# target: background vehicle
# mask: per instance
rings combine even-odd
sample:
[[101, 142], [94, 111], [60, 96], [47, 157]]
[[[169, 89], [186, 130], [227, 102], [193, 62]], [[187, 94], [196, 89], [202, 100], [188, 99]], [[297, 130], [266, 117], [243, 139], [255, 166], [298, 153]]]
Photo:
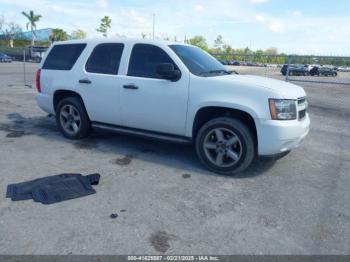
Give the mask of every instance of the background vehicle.
[[40, 63], [45, 53], [48, 49], [48, 47], [44, 46], [29, 46], [28, 48], [30, 56], [30, 60], [32, 60], [34, 62]]
[[[289, 71], [289, 75], [292, 76], [306, 76], [310, 75], [310, 72], [309, 72], [307, 67], [303, 65], [290, 65]], [[287, 75], [288, 65], [284, 65], [281, 70], [282, 75], [286, 76]]]
[[12, 58], [4, 53], [0, 53], [0, 62], [5, 63], [10, 63], [12, 62]]
[[340, 67], [336, 70], [339, 72], [350, 72], [350, 67], [347, 67], [343, 66], [341, 67]]
[[337, 71], [331, 68], [325, 67], [320, 67], [314, 66], [310, 71], [310, 75], [313, 76], [333, 76], [333, 77], [337, 76]]
[[72, 139], [80, 139], [89, 135], [91, 127], [108, 129], [113, 131], [182, 143], [194, 143], [199, 160], [210, 170], [221, 174], [230, 175], [243, 171], [252, 163], [257, 155], [281, 155], [299, 146], [309, 132], [310, 121], [307, 112], [307, 103], [305, 91], [300, 87], [286, 82], [254, 76], [232, 74], [217, 60], [199, 48], [185, 44], [131, 39], [111, 40], [80, 40], [63, 42], [54, 44], [41, 64], [36, 77], [38, 93], [37, 98], [38, 105], [45, 111], [56, 115], [57, 124], [65, 137]]
[[227, 60], [219, 60], [220, 63], [224, 65], [229, 65], [229, 61]]

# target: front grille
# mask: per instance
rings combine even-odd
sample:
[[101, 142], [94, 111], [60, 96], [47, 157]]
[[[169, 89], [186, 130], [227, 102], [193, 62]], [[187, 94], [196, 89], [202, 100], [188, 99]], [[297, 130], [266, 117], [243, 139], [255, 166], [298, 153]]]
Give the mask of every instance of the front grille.
[[306, 102], [306, 98], [304, 96], [303, 98], [299, 98], [298, 101], [298, 105], [304, 104]]
[[297, 100], [298, 108], [298, 118], [299, 120], [303, 120], [306, 116], [307, 109], [308, 107], [308, 103], [306, 97], [302, 97]]
[[306, 108], [305, 110], [299, 111], [299, 120], [301, 120], [305, 118], [306, 116]]

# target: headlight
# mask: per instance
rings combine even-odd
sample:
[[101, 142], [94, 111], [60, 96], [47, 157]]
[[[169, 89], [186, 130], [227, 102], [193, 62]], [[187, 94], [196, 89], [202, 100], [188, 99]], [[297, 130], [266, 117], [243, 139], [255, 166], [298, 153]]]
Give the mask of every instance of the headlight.
[[273, 99], [269, 99], [269, 105], [272, 119], [275, 120], [295, 120], [297, 117], [296, 100]]

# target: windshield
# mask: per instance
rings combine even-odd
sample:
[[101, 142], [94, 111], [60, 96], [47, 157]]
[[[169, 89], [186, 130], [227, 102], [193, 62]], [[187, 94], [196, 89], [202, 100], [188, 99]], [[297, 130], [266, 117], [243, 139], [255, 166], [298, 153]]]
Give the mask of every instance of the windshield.
[[205, 77], [211, 76], [215, 76], [225, 74], [230, 74], [222, 64], [213, 57], [201, 49], [193, 46], [177, 45], [170, 45], [169, 47], [176, 53], [192, 74]]

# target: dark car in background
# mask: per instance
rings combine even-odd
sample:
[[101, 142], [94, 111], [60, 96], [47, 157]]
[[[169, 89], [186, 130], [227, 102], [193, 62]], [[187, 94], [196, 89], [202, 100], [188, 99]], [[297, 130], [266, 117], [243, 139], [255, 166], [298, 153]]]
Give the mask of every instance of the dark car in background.
[[12, 62], [12, 58], [4, 53], [0, 53], [0, 62], [3, 63], [10, 63]]
[[[303, 65], [289, 65], [289, 76], [309, 76], [310, 74], [310, 73], [307, 66]], [[286, 64], [282, 67], [281, 71], [282, 75], [286, 76], [288, 71], [288, 65]]]
[[231, 65], [238, 66], [240, 66], [240, 62], [235, 60], [231, 60], [230, 63], [231, 61]]
[[331, 76], [336, 77], [338, 74], [336, 70], [332, 68], [326, 67], [322, 67], [314, 66], [310, 71], [310, 75], [313, 76]]
[[226, 65], [239, 66], [240, 64], [240, 62], [235, 60], [219, 60], [221, 64]]

